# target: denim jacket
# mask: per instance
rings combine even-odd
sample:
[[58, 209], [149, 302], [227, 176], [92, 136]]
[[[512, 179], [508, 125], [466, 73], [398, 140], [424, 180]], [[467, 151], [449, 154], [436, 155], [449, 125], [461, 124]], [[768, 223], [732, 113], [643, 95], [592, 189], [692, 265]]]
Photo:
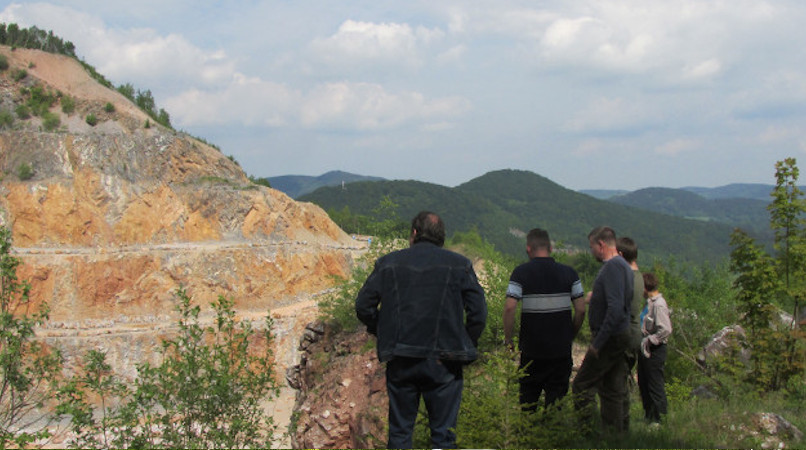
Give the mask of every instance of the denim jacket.
[[390, 253], [378, 259], [372, 272], [359, 292], [355, 304], [357, 318], [367, 326], [367, 332], [377, 336], [378, 359], [383, 363], [397, 356], [470, 362], [477, 358], [477, 344], [486, 322], [487, 308], [483, 290], [480, 286], [470, 261], [462, 255], [443, 249], [429, 242], [419, 242], [406, 249]]

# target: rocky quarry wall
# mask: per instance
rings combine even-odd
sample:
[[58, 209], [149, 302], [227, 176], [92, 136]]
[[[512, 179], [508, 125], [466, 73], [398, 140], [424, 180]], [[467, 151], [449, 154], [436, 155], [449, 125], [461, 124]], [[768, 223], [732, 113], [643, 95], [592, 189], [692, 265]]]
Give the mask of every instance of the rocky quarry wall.
[[[93, 347], [105, 351], [114, 368], [122, 375], [134, 377], [137, 363], [151, 359], [162, 338], [172, 332], [175, 321], [176, 289], [183, 286], [194, 302], [204, 307], [221, 294], [233, 300], [239, 316], [260, 323], [269, 312], [274, 316], [279, 380], [288, 366], [297, 364], [297, 344], [306, 324], [315, 319], [317, 297], [332, 286], [336, 278], [348, 275], [355, 255], [366, 246], [342, 232], [317, 205], [295, 202], [279, 191], [253, 184], [237, 164], [214, 148], [192, 137], [157, 125], [122, 95], [95, 82], [77, 61], [63, 56], [0, 46], [12, 67], [0, 73], [0, 110], [12, 111], [26, 100], [24, 91], [35, 86], [75, 99], [76, 110], [68, 114], [61, 110], [58, 100], [49, 110], [60, 118], [60, 126], [50, 131], [43, 130], [41, 118], [17, 119], [0, 131], [0, 224], [12, 230], [14, 254], [23, 261], [17, 276], [30, 282], [33, 305], [48, 303], [51, 318], [38, 335], [63, 349], [69, 365]], [[32, 167], [32, 178], [20, 179], [20, 166]], [[93, 127], [84, 118], [92, 112], [100, 121]], [[25, 70], [28, 76], [15, 81], [13, 71]]]

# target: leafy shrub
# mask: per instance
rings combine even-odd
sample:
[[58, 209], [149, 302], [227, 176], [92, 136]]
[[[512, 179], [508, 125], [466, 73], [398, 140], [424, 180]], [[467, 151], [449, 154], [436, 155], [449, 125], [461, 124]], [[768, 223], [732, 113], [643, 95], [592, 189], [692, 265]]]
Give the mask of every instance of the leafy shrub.
[[60, 126], [60, 120], [59, 116], [47, 110], [42, 116], [43, 122], [43, 126], [46, 131], [52, 131]]
[[24, 181], [28, 180], [32, 178], [34, 174], [33, 168], [30, 164], [26, 163], [21, 163], [17, 169], [17, 175], [20, 180]]
[[111, 113], [115, 111], [115, 107], [111, 102], [107, 102], [104, 107], [104, 111], [108, 113]]
[[4, 110], [0, 110], [0, 128], [10, 128], [14, 121], [14, 115], [10, 111]]
[[[267, 315], [265, 328], [259, 332], [263, 342], [254, 346], [258, 332], [249, 321], [236, 321], [232, 300], [221, 297], [211, 305], [215, 314], [212, 326], [203, 326], [199, 320], [200, 308], [192, 305], [185, 291], [179, 288], [177, 310], [180, 314], [178, 335], [163, 342], [159, 366], [143, 363], [138, 366], [138, 378], [130, 388], [113, 377], [102, 353], [90, 352], [85, 359], [84, 367], [62, 391], [59, 412], [71, 416], [71, 428], [76, 437], [70, 445], [88, 448], [270, 448], [276, 426], [267, 414], [264, 403], [275, 398], [280, 392], [273, 372], [274, 358], [270, 351], [272, 319]], [[120, 405], [104, 409], [97, 419], [86, 399], [92, 396], [99, 397], [104, 405]]]
[[37, 85], [29, 90], [29, 97], [26, 103], [34, 115], [43, 116], [56, 101], [56, 97], [53, 93], [39, 85]]
[[25, 69], [17, 69], [17, 70], [13, 72], [12, 77], [15, 82], [19, 82], [27, 77], [28, 73]]
[[35, 307], [29, 303], [30, 283], [18, 279], [16, 269], [22, 262], [10, 255], [11, 245], [11, 233], [6, 227], [0, 227], [0, 270], [2, 277], [0, 284], [0, 448], [26, 447], [38, 439], [47, 438], [50, 434], [47, 427], [50, 423], [48, 417], [38, 413], [36, 409], [51, 402], [58, 384], [61, 368], [61, 355], [56, 351], [51, 350], [35, 339], [35, 329], [45, 323], [48, 318], [49, 310], [46, 304]]
[[31, 112], [28, 106], [27, 106], [23, 104], [22, 105], [18, 105], [15, 109], [15, 113], [17, 114], [18, 118], [22, 120], [26, 120], [30, 118], [31, 116]]
[[62, 111], [66, 114], [72, 114], [75, 110], [75, 99], [70, 96], [66, 95], [61, 97], [61, 107]]
[[98, 119], [97, 118], [94, 114], [91, 113], [87, 115], [85, 119], [86, 123], [90, 125], [90, 126], [94, 126], [98, 123]]
[[4, 71], [8, 69], [9, 67], [9, 63], [7, 57], [4, 55], [0, 55], [0, 71]]

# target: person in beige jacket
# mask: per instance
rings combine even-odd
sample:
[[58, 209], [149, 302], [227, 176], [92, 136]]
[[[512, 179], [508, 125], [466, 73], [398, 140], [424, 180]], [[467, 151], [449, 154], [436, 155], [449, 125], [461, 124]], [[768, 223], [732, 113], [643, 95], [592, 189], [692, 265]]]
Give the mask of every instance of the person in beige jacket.
[[658, 279], [653, 273], [643, 273], [644, 292], [647, 302], [641, 318], [642, 341], [637, 370], [639, 388], [642, 400], [646, 420], [653, 423], [660, 423], [662, 415], [667, 414], [667, 400], [665, 390], [664, 368], [667, 355], [667, 341], [672, 332], [672, 327], [669, 309], [665, 299], [658, 290]]

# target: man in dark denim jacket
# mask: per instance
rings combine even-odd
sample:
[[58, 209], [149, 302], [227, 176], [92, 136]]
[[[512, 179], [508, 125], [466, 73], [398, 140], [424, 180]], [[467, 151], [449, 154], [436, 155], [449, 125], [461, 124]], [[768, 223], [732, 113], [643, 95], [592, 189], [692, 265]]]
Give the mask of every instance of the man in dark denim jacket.
[[421, 395], [428, 410], [433, 448], [455, 448], [455, 435], [452, 431], [456, 426], [463, 385], [462, 366], [477, 359], [477, 344], [486, 322], [487, 309], [483, 290], [479, 284], [471, 262], [465, 257], [442, 248], [445, 237], [444, 224], [437, 214], [425, 211], [417, 215], [412, 222], [409, 248], [391, 253], [379, 258], [356, 299], [356, 315], [367, 327], [367, 331], [376, 336], [379, 361], [387, 363], [386, 374], [389, 403], [389, 425], [388, 448], [411, 448], [413, 431]]

